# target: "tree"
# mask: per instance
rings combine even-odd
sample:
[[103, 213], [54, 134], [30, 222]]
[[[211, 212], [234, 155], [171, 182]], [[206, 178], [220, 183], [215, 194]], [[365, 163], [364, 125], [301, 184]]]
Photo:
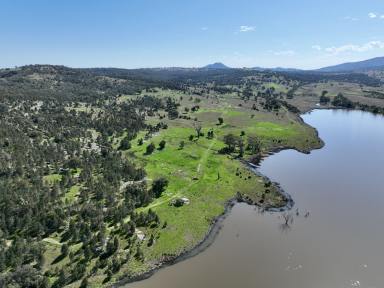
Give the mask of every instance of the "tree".
[[143, 145], [143, 140], [141, 137], [138, 141], [138, 145], [140, 146]]
[[111, 270], [114, 274], [115, 273], [119, 271], [121, 266], [121, 262], [119, 258], [115, 257], [112, 260], [111, 266]]
[[147, 246], [149, 247], [153, 245], [154, 241], [154, 236], [155, 235], [151, 234], [150, 239], [148, 241]]
[[88, 278], [86, 277], [84, 278], [83, 279], [81, 283], [79, 288], [87, 288], [88, 286]]
[[135, 254], [135, 258], [140, 261], [143, 261], [144, 259], [144, 255], [140, 247], [141, 246], [137, 246], [136, 252]]
[[58, 279], [55, 281], [52, 287], [57, 287], [57, 288], [65, 286], [66, 282], [66, 278], [65, 273], [63, 269], [61, 269], [59, 273]]
[[121, 150], [127, 150], [131, 148], [131, 144], [129, 139], [128, 137], [124, 137], [121, 141], [118, 149]]
[[242, 138], [240, 138], [237, 140], [237, 144], [239, 148], [239, 157], [243, 157], [244, 153], [244, 142]]
[[207, 138], [210, 139], [212, 139], [214, 136], [214, 131], [213, 130], [209, 130], [207, 134]]
[[321, 96], [327, 96], [325, 95], [329, 93], [328, 92], [327, 90], [323, 90]]
[[320, 104], [325, 105], [329, 103], [330, 102], [330, 98], [324, 95], [321, 95], [320, 98]]
[[150, 143], [146, 148], [146, 153], [144, 154], [148, 155], [152, 154], [155, 149], [155, 145], [152, 143]]
[[224, 119], [221, 117], [218, 118], [219, 124], [220, 125], [222, 125], [224, 123]]
[[199, 138], [201, 134], [202, 127], [200, 123], [195, 123], [194, 126], [195, 132], [196, 130], [197, 138]]
[[119, 241], [117, 237], [114, 237], [114, 240], [113, 245], [114, 251], [117, 251], [119, 246]]
[[81, 279], [84, 275], [86, 271], [86, 264], [84, 262], [80, 261], [81, 262], [78, 262], [72, 271], [71, 278], [72, 281], [75, 281]]
[[189, 137], [189, 141], [192, 141], [194, 137], [195, 136], [191, 135]]
[[119, 243], [117, 238], [115, 237], [112, 239], [111, 239], [107, 242], [105, 255], [103, 256], [106, 258], [112, 255], [117, 251]]
[[280, 229], [283, 231], [291, 230], [290, 229], [292, 224], [294, 220], [292, 213], [288, 213], [286, 212], [282, 214], [282, 217], [284, 222], [280, 225]]
[[61, 253], [63, 257], [66, 257], [68, 255], [69, 249], [68, 245], [66, 243], [62, 245], [61, 248]]
[[184, 148], [185, 144], [185, 142], [184, 141], [180, 141], [179, 146], [179, 148], [180, 150]]
[[161, 142], [159, 144], [159, 150], [163, 150], [165, 148], [166, 142], [165, 140], [161, 140]]
[[152, 194], [153, 194], [155, 198], [159, 198], [169, 183], [167, 179], [163, 177], [156, 179], [153, 181], [151, 191], [152, 189]]
[[230, 134], [225, 135], [224, 138], [224, 143], [228, 146], [229, 150], [234, 150], [236, 145], [237, 139], [234, 135], [230, 133]]
[[257, 136], [248, 136], [247, 143], [247, 150], [251, 151], [254, 154], [258, 154], [260, 152], [261, 148], [260, 140], [259, 140]]
[[332, 103], [334, 106], [347, 108], [350, 109], [354, 108], [354, 106], [355, 106], [353, 102], [344, 96], [342, 95], [344, 94], [340, 93], [333, 99]]

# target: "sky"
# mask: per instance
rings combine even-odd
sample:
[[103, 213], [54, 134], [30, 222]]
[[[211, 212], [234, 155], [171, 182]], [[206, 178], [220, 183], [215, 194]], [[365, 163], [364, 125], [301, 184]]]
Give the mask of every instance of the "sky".
[[0, 67], [11, 67], [32, 64], [55, 64], [73, 67], [111, 67], [132, 68], [155, 67], [198, 67], [215, 62], [221, 62], [232, 67], [285, 67], [311, 69], [352, 61], [357, 61], [384, 55], [384, 0], [195, 0], [191, 1], [171, 0], [0, 0]]

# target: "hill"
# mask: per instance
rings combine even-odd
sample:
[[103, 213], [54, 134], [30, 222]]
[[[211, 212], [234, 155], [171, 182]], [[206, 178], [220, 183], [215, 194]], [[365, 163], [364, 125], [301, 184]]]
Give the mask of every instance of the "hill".
[[371, 70], [384, 70], [384, 57], [377, 57], [375, 58], [374, 58], [362, 61], [345, 63], [333, 66], [325, 67], [317, 70], [315, 71], [324, 72], [355, 72]]
[[210, 64], [203, 67], [205, 69], [229, 69], [231, 68], [227, 66], [222, 63], [218, 62], [215, 63], [211, 64]]

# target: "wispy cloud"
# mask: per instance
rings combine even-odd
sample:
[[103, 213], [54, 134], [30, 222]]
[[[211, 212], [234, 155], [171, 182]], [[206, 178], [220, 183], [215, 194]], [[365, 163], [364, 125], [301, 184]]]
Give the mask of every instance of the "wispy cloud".
[[344, 20], [351, 21], [358, 21], [359, 19], [355, 17], [349, 16], [347, 16], [343, 18]]
[[318, 50], [316, 51], [321, 51], [322, 49], [323, 48], [319, 45], [314, 45], [313, 44], [312, 49]]
[[384, 49], [384, 42], [380, 41], [371, 41], [361, 45], [351, 44], [344, 45], [336, 47], [335, 46], [326, 48], [324, 49], [327, 53], [335, 55], [342, 53], [349, 52], [364, 52], [376, 49]]
[[291, 50], [284, 50], [282, 51], [277, 51], [273, 52], [274, 55], [279, 56], [292, 56], [296, 54], [295, 51]]
[[384, 14], [381, 15], [373, 12], [370, 12], [368, 15], [369, 18], [373, 19], [377, 19], [381, 18], [379, 19], [384, 19]]
[[244, 25], [240, 26], [239, 32], [250, 32], [255, 30], [255, 27], [253, 26], [249, 26]]

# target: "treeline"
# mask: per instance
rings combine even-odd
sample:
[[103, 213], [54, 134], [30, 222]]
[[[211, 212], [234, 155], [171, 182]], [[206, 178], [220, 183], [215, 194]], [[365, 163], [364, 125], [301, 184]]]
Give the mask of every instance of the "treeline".
[[384, 115], [384, 107], [380, 107], [375, 105], [371, 105], [363, 104], [359, 102], [354, 102], [345, 97], [342, 93], [339, 93], [331, 102], [333, 106], [344, 108], [351, 109], [357, 108], [358, 109], [376, 114], [380, 114]]

